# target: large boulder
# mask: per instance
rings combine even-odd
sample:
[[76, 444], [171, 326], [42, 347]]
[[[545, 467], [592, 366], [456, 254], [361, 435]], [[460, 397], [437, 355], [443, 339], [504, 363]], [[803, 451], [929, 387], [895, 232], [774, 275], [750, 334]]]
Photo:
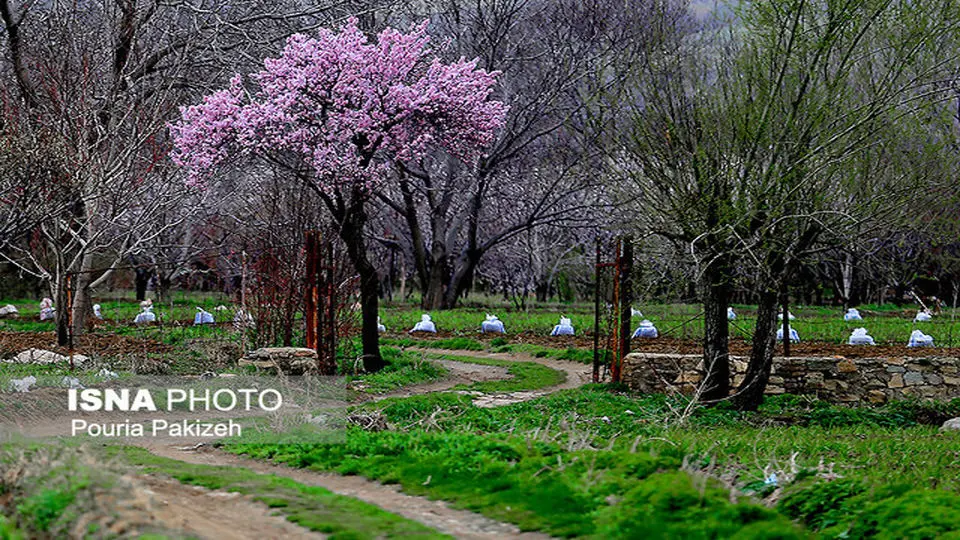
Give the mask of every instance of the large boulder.
[[14, 305], [8, 304], [0, 308], [0, 319], [8, 319], [17, 318], [19, 315], [18, 309]]
[[[5, 361], [10, 362], [24, 364], [45, 364], [70, 363], [70, 357], [52, 351], [32, 348], [21, 352], [12, 358]], [[86, 356], [74, 353], [73, 358], [74, 365], [79, 365], [85, 363], [90, 359]]]
[[307, 348], [285, 347], [269, 347], [255, 350], [250, 352], [238, 362], [238, 366], [253, 366], [259, 369], [276, 370], [289, 375], [300, 375], [316, 369], [318, 357], [315, 350]]
[[960, 431], [960, 417], [958, 417], [945, 421], [941, 428], [941, 431]]

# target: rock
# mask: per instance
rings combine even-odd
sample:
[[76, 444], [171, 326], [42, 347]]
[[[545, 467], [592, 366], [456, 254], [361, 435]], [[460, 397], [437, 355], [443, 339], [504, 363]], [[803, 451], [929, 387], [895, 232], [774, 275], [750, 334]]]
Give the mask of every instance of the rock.
[[837, 364], [837, 369], [838, 373], [853, 373], [858, 371], [857, 367], [851, 360], [846, 359], [840, 360]]
[[867, 393], [866, 398], [870, 403], [877, 404], [881, 404], [885, 402], [887, 398], [885, 393], [881, 391], [877, 390], [872, 390]]
[[903, 375], [899, 373], [894, 373], [892, 376], [888, 385], [889, 388], [902, 388], [905, 386], [904, 382]]
[[944, 423], [940, 429], [942, 431], [960, 431], [960, 417], [950, 419], [944, 422]]
[[903, 377], [904, 383], [908, 386], [920, 385], [924, 383], [924, 379], [922, 374], [918, 372], [907, 372]]
[[253, 350], [238, 362], [238, 366], [253, 366], [259, 369], [275, 369], [289, 375], [299, 375], [316, 369], [318, 357], [315, 350], [306, 348], [286, 347], [271, 347]]
[[13, 318], [17, 318], [19, 314], [18, 309], [14, 305], [8, 304], [0, 308], [0, 319]]
[[[31, 348], [21, 352], [6, 362], [25, 364], [44, 364], [67, 363], [71, 362], [69, 356], [62, 355], [52, 351]], [[73, 361], [76, 366], [87, 362], [89, 358], [83, 355], [77, 354], [73, 354]]]

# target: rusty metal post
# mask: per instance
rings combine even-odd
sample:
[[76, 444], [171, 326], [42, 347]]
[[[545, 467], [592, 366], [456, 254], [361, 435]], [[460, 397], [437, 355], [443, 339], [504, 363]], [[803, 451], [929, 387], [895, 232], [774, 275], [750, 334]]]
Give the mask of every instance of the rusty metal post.
[[621, 239], [618, 238], [616, 244], [615, 261], [613, 275], [613, 300], [611, 308], [612, 309], [613, 331], [613, 348], [611, 360], [611, 380], [616, 383], [620, 382], [621, 335], [621, 326], [619, 322], [619, 309], [621, 293], [620, 289], [621, 287], [620, 279], [621, 271]]
[[618, 307], [620, 315], [620, 337], [619, 356], [615, 359], [617, 363], [616, 374], [618, 383], [622, 377], [623, 358], [630, 353], [631, 343], [631, 334], [633, 291], [632, 281], [633, 249], [631, 235], [623, 236], [621, 258], [618, 268], [620, 279], [620, 302]]
[[67, 318], [67, 342], [69, 362], [69, 366], [71, 371], [75, 370], [74, 357], [73, 320], [73, 302], [72, 279], [72, 274], [68, 272], [65, 277], [66, 297], [66, 306], [57, 306], [65, 310], [65, 314]]
[[305, 236], [306, 266], [305, 317], [306, 326], [305, 333], [305, 347], [318, 351], [318, 358], [320, 352], [319, 348], [318, 321], [321, 309], [319, 292], [320, 270], [320, 231], [306, 231]]
[[599, 350], [600, 330], [601, 306], [601, 241], [597, 237], [596, 244], [595, 283], [594, 314], [593, 359], [593, 375], [592, 379], [594, 383], [600, 383], [600, 354]]

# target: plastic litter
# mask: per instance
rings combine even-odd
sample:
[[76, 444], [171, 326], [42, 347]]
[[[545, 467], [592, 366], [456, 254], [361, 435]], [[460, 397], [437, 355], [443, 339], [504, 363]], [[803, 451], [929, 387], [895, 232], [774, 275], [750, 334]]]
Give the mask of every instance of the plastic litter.
[[736, 320], [737, 316], [733, 308], [728, 306], [727, 311], [727, 316], [728, 320]]
[[850, 308], [844, 315], [844, 321], [856, 321], [863, 320], [859, 312], [856, 308]]
[[55, 309], [53, 307], [53, 303], [52, 299], [48, 298], [43, 298], [40, 303], [40, 321], [53, 320], [54, 318]]
[[156, 314], [153, 313], [153, 306], [151, 300], [147, 299], [140, 303], [141, 309], [142, 311], [135, 317], [134, 324], [144, 324], [156, 322]]
[[932, 314], [927, 310], [925, 309], [918, 312], [913, 322], [927, 322], [932, 320]]
[[852, 333], [848, 340], [848, 345], [875, 345], [874, 339], [868, 335], [866, 328], [856, 328]]
[[386, 332], [386, 328], [381, 322], [381, 320], [379, 316], [378, 318], [377, 324], [378, 332], [378, 333], [382, 333]]
[[486, 314], [485, 320], [481, 324], [481, 333], [497, 333], [504, 334], [505, 330], [503, 322], [499, 320], [497, 316], [495, 315]]
[[640, 324], [633, 334], [631, 338], [658, 338], [658, 331], [655, 326], [651, 321], [644, 319]]
[[[795, 328], [790, 328], [789, 333], [789, 338], [792, 343], [800, 343], [800, 338]], [[776, 339], [781, 342], [783, 341], [784, 331], [783, 326], [777, 330]]]
[[559, 324], [555, 326], [551, 332], [551, 336], [571, 335], [575, 335], [575, 331], [572, 325], [572, 320], [568, 318], [561, 316]]
[[911, 333], [907, 347], [930, 347], [934, 346], [934, 341], [932, 336], [924, 334], [921, 330], [915, 330]]
[[84, 388], [79, 379], [75, 377], [64, 376], [61, 381], [61, 385], [71, 389], [79, 389]]
[[631, 316], [634, 317], [641, 317], [642, 319], [643, 315], [642, 312], [632, 307], [631, 308]]
[[[788, 317], [790, 321], [795, 320], [796, 317], [790, 312], [788, 312]], [[783, 319], [783, 315], [782, 312], [778, 314], [778, 320], [782, 320]]]
[[436, 327], [431, 318], [430, 314], [423, 314], [420, 321], [410, 330], [410, 333], [417, 332], [425, 332], [436, 333]]
[[29, 376], [19, 379], [12, 379], [10, 382], [10, 387], [12, 391], [20, 393], [26, 393], [30, 391], [30, 387], [36, 384], [37, 380], [35, 376]]
[[210, 324], [214, 324], [214, 318], [211, 313], [206, 311], [200, 307], [196, 307], [197, 311], [195, 315], [194, 321], [194, 325]]
[[777, 486], [778, 484], [778, 477], [776, 473], [772, 473], [765, 479], [764, 484], [768, 486]]

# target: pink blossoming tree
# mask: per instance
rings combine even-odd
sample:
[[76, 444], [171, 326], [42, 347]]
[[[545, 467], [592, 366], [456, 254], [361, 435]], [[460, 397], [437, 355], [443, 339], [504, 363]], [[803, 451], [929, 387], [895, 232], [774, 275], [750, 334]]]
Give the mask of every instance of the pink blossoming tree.
[[287, 166], [309, 189], [315, 190], [329, 210], [360, 278], [364, 366], [369, 372], [382, 368], [377, 328], [379, 277], [368, 256], [363, 233], [367, 219], [366, 202], [397, 165], [417, 160], [432, 148], [440, 148], [465, 161], [477, 160], [482, 149], [493, 142], [496, 130], [501, 126], [507, 109], [503, 103], [489, 99], [497, 74], [477, 69], [476, 61], [440, 62], [429, 48], [425, 22], [409, 34], [387, 28], [371, 43], [352, 20], [338, 32], [323, 30], [315, 37], [292, 35], [279, 58], [265, 60], [263, 70], [249, 77], [249, 89], [240, 75], [233, 78], [228, 88], [206, 96], [201, 104], [182, 109], [182, 120], [171, 127], [175, 148], [173, 160], [189, 170], [189, 183], [202, 186], [206, 176], [242, 156], [252, 156]]

